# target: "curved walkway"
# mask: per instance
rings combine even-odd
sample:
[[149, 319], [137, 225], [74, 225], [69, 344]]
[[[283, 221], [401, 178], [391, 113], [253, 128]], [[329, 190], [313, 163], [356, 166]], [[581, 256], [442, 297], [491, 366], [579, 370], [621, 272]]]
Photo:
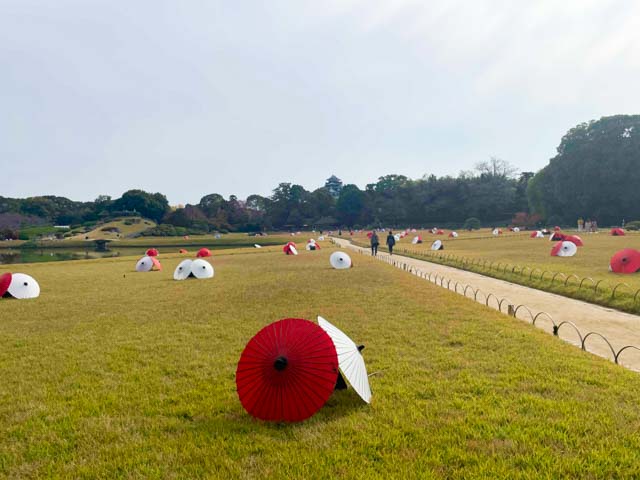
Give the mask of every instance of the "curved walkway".
[[[421, 276], [430, 273], [432, 278], [436, 275], [452, 281], [448, 284], [451, 289], [457, 283], [460, 288], [456, 288], [457, 293], [462, 294], [463, 287], [468, 285], [482, 293], [471, 297], [505, 313], [508, 309], [505, 304], [527, 306], [518, 309], [516, 317], [530, 322], [537, 316], [535, 326], [553, 334], [554, 325], [561, 325], [557, 331], [558, 337], [581, 348], [584, 342], [585, 350], [614, 361], [614, 353], [628, 345], [640, 346], [640, 317], [593, 304], [474, 273], [438, 264], [399, 255], [393, 255], [393, 259], [407, 266], [409, 272]], [[640, 351], [630, 347], [619, 355], [618, 363], [635, 371], [640, 371]], [[332, 238], [340, 248], [348, 248], [370, 256], [370, 250], [352, 244], [347, 240]], [[379, 251], [377, 259], [389, 262], [390, 258], [388, 253]], [[499, 299], [509, 299], [499, 306], [498, 300], [487, 299], [492, 294]], [[607, 339], [611, 347], [599, 336], [595, 334], [587, 336], [591, 332], [596, 332]], [[569, 323], [575, 324], [580, 333], [576, 331]], [[467, 289], [467, 297], [472, 289]]]

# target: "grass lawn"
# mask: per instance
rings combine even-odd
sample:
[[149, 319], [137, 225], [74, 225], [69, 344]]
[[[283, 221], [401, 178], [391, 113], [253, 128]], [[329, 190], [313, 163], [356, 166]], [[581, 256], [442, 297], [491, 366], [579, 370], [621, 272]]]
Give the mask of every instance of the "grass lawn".
[[[362, 255], [355, 257], [355, 268], [344, 271], [330, 269], [327, 261], [332, 249], [328, 248], [287, 258], [278, 247], [250, 250], [225, 250], [210, 259], [217, 272], [213, 280], [176, 282], [170, 277], [181, 256], [161, 255], [164, 272], [134, 273], [135, 257], [19, 266], [19, 270], [37, 277], [43, 290], [40, 299], [26, 301], [0, 299], [0, 476], [7, 478], [426, 478], [614, 478], [639, 476], [640, 376], [565, 343], [526, 324]], [[364, 345], [374, 395], [371, 406], [365, 405], [352, 390], [337, 392], [318, 414], [302, 424], [270, 424], [257, 421], [243, 411], [235, 391], [235, 367], [245, 343], [264, 325], [284, 317], [315, 318], [319, 313]]]
[[[597, 234], [583, 234], [584, 247], [579, 247], [575, 257], [551, 257], [550, 252], [555, 242], [549, 242], [548, 237], [537, 239], [529, 238], [529, 232], [492, 237], [487, 229], [476, 233], [478, 238], [461, 237], [453, 240], [444, 235], [436, 235], [422, 232], [423, 244], [412, 245], [411, 241], [415, 234], [402, 238], [395, 247], [398, 253], [406, 252], [429, 255], [430, 259], [454, 266], [463, 266], [461, 259], [486, 261], [486, 265], [472, 265], [467, 262], [464, 268], [542, 289], [618, 308], [636, 313], [640, 312], [640, 294], [635, 302], [633, 297], [640, 287], [640, 274], [625, 275], [608, 272], [610, 258], [618, 251], [624, 248], [640, 249], [640, 235], [631, 232], [622, 237], [609, 236], [608, 230]], [[431, 243], [437, 239], [443, 240], [444, 250], [436, 252], [430, 250]], [[354, 237], [357, 244], [369, 244], [364, 233]], [[578, 283], [587, 276], [593, 280], [585, 280], [581, 289]], [[618, 283], [627, 283], [618, 287], [612, 299], [613, 290]], [[551, 282], [554, 272], [562, 272], [555, 279]], [[594, 284], [602, 280], [595, 293]], [[512, 268], [517, 265], [528, 269]], [[577, 276], [568, 279], [572, 274]], [[451, 256], [459, 257], [452, 260]]]

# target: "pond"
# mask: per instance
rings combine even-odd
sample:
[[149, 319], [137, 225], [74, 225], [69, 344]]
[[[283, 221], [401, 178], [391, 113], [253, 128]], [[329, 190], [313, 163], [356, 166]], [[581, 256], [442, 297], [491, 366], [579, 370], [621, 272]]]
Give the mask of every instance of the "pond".
[[[98, 252], [93, 249], [81, 250], [83, 249], [68, 249], [64, 248], [46, 249], [0, 249], [0, 265], [9, 264], [32, 263], [92, 259], [132, 255], [144, 255], [145, 248], [125, 247], [102, 252]], [[166, 250], [159, 249], [161, 253], [175, 253], [176, 248], [167, 248]]]

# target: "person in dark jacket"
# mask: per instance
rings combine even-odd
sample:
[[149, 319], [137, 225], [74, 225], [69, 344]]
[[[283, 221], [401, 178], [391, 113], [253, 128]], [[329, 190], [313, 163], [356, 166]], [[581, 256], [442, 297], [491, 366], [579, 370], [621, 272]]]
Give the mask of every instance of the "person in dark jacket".
[[373, 231], [370, 239], [372, 256], [377, 256], [377, 252], [379, 244], [379, 238], [376, 232], [374, 231]]
[[392, 255], [393, 249], [394, 246], [396, 241], [392, 231], [389, 231], [386, 241], [389, 251], [390, 255]]

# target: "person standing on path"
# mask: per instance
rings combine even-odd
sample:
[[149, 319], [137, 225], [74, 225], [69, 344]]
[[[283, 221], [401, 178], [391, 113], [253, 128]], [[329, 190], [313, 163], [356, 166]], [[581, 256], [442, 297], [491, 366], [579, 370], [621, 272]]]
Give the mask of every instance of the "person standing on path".
[[372, 256], [377, 256], [377, 252], [379, 244], [379, 238], [375, 230], [372, 233], [370, 240]]
[[389, 251], [390, 255], [392, 255], [394, 246], [396, 241], [394, 236], [391, 230], [390, 230], [388, 235], [386, 241]]

